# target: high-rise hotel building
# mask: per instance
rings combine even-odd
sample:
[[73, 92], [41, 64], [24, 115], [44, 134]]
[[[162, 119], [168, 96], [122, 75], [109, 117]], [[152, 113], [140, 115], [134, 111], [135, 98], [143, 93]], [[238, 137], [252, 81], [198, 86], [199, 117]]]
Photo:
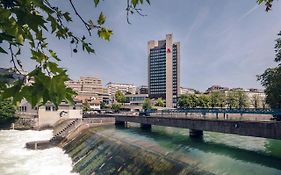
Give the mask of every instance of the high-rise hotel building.
[[177, 102], [177, 98], [180, 90], [180, 43], [178, 42], [173, 43], [173, 39], [172, 34], [167, 34], [165, 40], [161, 40], [157, 41], [153, 40], [148, 42], [148, 87], [149, 97], [157, 99], [161, 97], [166, 100], [166, 107], [175, 107]]

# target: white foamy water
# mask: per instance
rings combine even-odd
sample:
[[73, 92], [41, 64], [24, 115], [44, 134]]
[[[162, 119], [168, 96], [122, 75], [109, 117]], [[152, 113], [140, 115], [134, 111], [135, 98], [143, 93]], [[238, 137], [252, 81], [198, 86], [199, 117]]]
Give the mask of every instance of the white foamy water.
[[64, 154], [63, 150], [57, 147], [43, 150], [29, 150], [25, 148], [25, 143], [30, 141], [45, 140], [52, 138], [52, 130], [39, 131], [35, 131], [29, 130], [25, 131], [9, 130], [0, 130], [0, 174], [3, 175], [73, 175], [77, 173], [71, 173], [72, 167], [72, 162], [70, 157], [66, 154]]

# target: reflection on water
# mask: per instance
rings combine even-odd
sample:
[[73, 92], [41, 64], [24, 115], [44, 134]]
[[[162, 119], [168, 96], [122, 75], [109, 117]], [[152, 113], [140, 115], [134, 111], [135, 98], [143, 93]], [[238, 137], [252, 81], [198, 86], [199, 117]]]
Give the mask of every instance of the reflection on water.
[[188, 136], [188, 131], [185, 129], [181, 129], [165, 127], [156, 127], [155, 125], [151, 131], [147, 131], [141, 130], [137, 125], [132, 125], [125, 129], [109, 129], [105, 132], [113, 132], [117, 136], [125, 138], [127, 137], [155, 143], [164, 148], [169, 149], [170, 154], [178, 154], [186, 156], [197, 162], [198, 167], [216, 174], [230, 174], [237, 175], [244, 174], [263, 175], [268, 174], [277, 175], [281, 175], [281, 141], [259, 138], [216, 133], [208, 132], [204, 132], [204, 136], [203, 139], [190, 139]]

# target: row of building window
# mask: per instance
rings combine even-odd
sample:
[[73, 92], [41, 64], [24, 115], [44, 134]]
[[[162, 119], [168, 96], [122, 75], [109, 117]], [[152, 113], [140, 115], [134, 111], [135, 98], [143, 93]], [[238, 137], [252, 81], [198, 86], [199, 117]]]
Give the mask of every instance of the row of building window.
[[166, 81], [158, 81], [152, 80], [154, 81], [150, 81], [150, 86], [153, 86], [157, 87], [161, 85], [165, 85], [166, 87]]
[[165, 92], [152, 92], [149, 94], [165, 94]]
[[150, 54], [150, 58], [157, 57], [165, 57], [166, 55], [166, 53], [156, 53], [158, 54], [153, 53], [155, 54]]
[[160, 91], [163, 92], [161, 91], [165, 92], [167, 90], [164, 88], [159, 88], [157, 89], [156, 87], [155, 89], [151, 89], [150, 92], [158, 92]]
[[160, 82], [162, 83], [154, 83], [150, 84], [150, 89], [164, 88], [166, 88], [166, 86], [165, 82]]
[[166, 78], [166, 74], [164, 73], [158, 73], [156, 74], [151, 74], [150, 78], [158, 79], [162, 79], [165, 78], [166, 80], [165, 76]]
[[45, 106], [45, 110], [48, 111], [57, 111], [57, 108], [54, 106]]
[[166, 62], [166, 58], [164, 57], [165, 58], [161, 57], [160, 57], [158, 58], [152, 58], [150, 59], [150, 63], [160, 62], [165, 63]]
[[155, 82], [159, 83], [162, 82], [166, 82], [166, 77], [162, 76], [164, 77], [150, 77], [150, 82]]
[[166, 71], [166, 67], [162, 66], [151, 66], [150, 69], [150, 71], [158, 70], [161, 71]]
[[20, 106], [19, 109], [20, 112], [26, 112], [27, 111], [27, 107], [25, 106]]
[[163, 66], [163, 68], [166, 64], [166, 61], [153, 61], [155, 62], [151, 62], [150, 65], [154, 65]]
[[165, 76], [166, 75], [166, 71], [160, 70], [162, 71], [155, 70], [151, 70], [150, 72], [150, 76]]
[[150, 49], [150, 52], [153, 53], [165, 52], [166, 50], [166, 48], [158, 48], [156, 49]]

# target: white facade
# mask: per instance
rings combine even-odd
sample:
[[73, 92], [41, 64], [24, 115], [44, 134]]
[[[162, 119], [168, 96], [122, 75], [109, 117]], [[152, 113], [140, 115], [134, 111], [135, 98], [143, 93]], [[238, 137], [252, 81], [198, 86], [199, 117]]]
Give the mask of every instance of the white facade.
[[53, 105], [51, 103], [43, 106], [37, 107], [32, 108], [30, 103], [23, 99], [17, 111], [17, 115], [21, 118], [36, 118], [37, 120], [37, 127], [40, 128], [46, 126], [53, 126], [59, 119], [63, 118], [67, 119], [68, 118], [82, 118], [82, 106], [81, 104], [77, 104], [74, 106], [67, 104], [63, 102], [58, 106], [58, 109]]
[[117, 91], [120, 91], [124, 93], [124, 94], [128, 93], [132, 94], [136, 94], [136, 90], [137, 90], [136, 86], [132, 84], [127, 84], [115, 83], [109, 82], [107, 85], [109, 95], [112, 97], [114, 96]]
[[63, 109], [59, 108], [57, 111], [54, 106], [50, 106], [46, 105], [48, 106], [43, 106], [39, 108], [38, 113], [38, 127], [51, 126], [53, 126], [58, 120], [63, 118], [64, 119], [78, 118], [82, 118], [82, 109]]
[[180, 87], [180, 95], [185, 94], [195, 94], [195, 90], [190, 88], [188, 88]]

